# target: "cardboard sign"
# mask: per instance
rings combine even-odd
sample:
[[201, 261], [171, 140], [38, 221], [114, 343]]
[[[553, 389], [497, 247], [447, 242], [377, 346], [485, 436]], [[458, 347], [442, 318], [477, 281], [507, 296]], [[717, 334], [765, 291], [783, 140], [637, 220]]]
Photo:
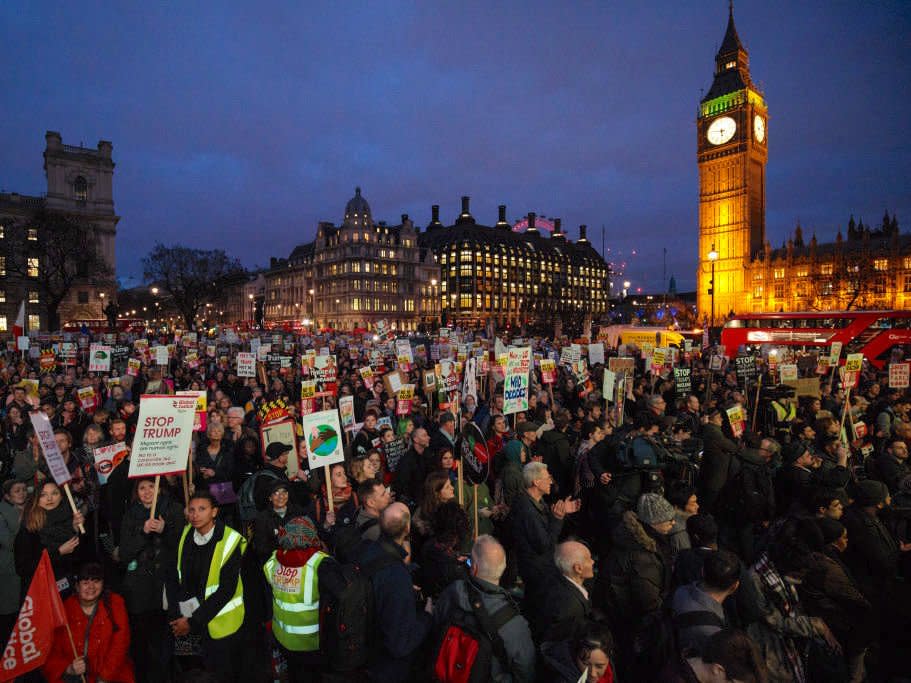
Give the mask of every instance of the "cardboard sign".
[[129, 450], [125, 443], [120, 442], [118, 443], [109, 445], [93, 449], [94, 461], [96, 471], [99, 483], [103, 485], [107, 483], [108, 478], [112, 472], [125, 458]]
[[504, 390], [504, 403], [503, 414], [507, 415], [528, 410], [529, 384], [529, 376], [531, 365], [532, 352], [530, 346], [521, 348], [510, 348], [507, 353], [507, 363]]
[[91, 344], [89, 354], [89, 363], [88, 372], [109, 372], [111, 367], [111, 347], [99, 344]]
[[93, 410], [95, 406], [95, 395], [94, 388], [90, 386], [77, 389], [77, 393], [82, 410]]
[[722, 356], [718, 355], [711, 356], [709, 368], [713, 371], [718, 371], [722, 370], [723, 360]]
[[141, 395], [137, 427], [132, 447], [128, 477], [136, 478], [145, 476], [179, 474], [186, 470], [197, 406], [197, 398], [193, 396]]
[[746, 425], [746, 421], [742, 406], [736, 404], [726, 410], [734, 437], [738, 438], [744, 433]]
[[49, 472], [59, 487], [72, 480], [68, 468], [58, 447], [50, 420], [44, 412], [39, 411], [30, 413], [29, 417], [34, 428], [36, 436], [48, 465]]
[[901, 363], [893, 363], [889, 365], [889, 388], [900, 389], [904, 389], [909, 387], [909, 370], [911, 370], [911, 364], [905, 362]]
[[313, 413], [302, 418], [305, 445], [311, 470], [344, 461], [344, 456], [339, 415], [336, 410], [327, 410]]
[[154, 348], [154, 352], [155, 364], [160, 366], [164, 366], [168, 365], [169, 360], [169, 356], [168, 347], [164, 345], [159, 345]]
[[368, 389], [372, 389], [374, 381], [374, 373], [372, 368], [369, 365], [359, 368], [359, 372], [366, 388]]
[[388, 471], [393, 472], [397, 471], [399, 465], [407, 450], [407, 446], [403, 439], [397, 438], [390, 442], [383, 444], [382, 447], [386, 460], [386, 467]]
[[338, 401], [338, 405], [340, 417], [340, 423], [343, 429], [348, 432], [353, 432], [355, 422], [354, 407], [354, 396], [341, 396]]
[[692, 393], [692, 370], [688, 367], [678, 367], [674, 369], [675, 393], [680, 397], [685, 397]]
[[861, 352], [856, 354], [848, 354], [846, 358], [845, 368], [846, 372], [861, 372], [863, 360], [863, 355]]
[[254, 353], [250, 352], [239, 352], [237, 355], [237, 373], [238, 377], [256, 377], [256, 357]]
[[843, 346], [842, 342], [833, 342], [830, 349], [830, 365], [837, 365], [839, 362], [840, 356]]
[[317, 355], [314, 360], [314, 376], [318, 384], [319, 391], [329, 395], [337, 395], [337, 363], [335, 355]]
[[30, 338], [27, 336], [18, 336], [17, 339], [17, 350], [22, 351], [28, 351], [30, 347]]
[[635, 359], [630, 357], [613, 357], [608, 359], [608, 369], [618, 374], [622, 374], [633, 375], [635, 370]]
[[411, 346], [408, 339], [398, 339], [395, 344], [397, 361], [399, 369], [405, 372], [409, 372], [414, 362]]
[[796, 382], [798, 378], [798, 368], [796, 364], [782, 364], [779, 368], [781, 382]]
[[134, 377], [138, 376], [140, 371], [141, 365], [141, 360], [134, 358], [130, 358], [127, 362], [126, 374]]
[[606, 400], [612, 400], [615, 390], [617, 373], [605, 368], [603, 375], [602, 388], [602, 397]]
[[795, 388], [795, 397], [807, 396], [818, 398], [821, 396], [820, 389], [820, 382], [818, 377], [813, 377], [784, 381], [782, 383]]
[[76, 352], [77, 348], [75, 342], [63, 342], [60, 346], [60, 356], [64, 361], [64, 365], [69, 366], [76, 366]]
[[551, 359], [542, 359], [540, 362], [541, 380], [543, 384], [554, 384], [556, 380], [556, 363]]
[[407, 379], [400, 371], [393, 371], [383, 376], [383, 381], [386, 392], [390, 396], [396, 396]]
[[604, 343], [593, 343], [588, 346], [588, 353], [589, 365], [592, 366], [599, 363], [603, 364], [605, 360]]
[[854, 436], [855, 440], [859, 440], [864, 438], [867, 435], [868, 431], [867, 425], [862, 421], [854, 422], [853, 429], [854, 427]]
[[666, 348], [660, 347], [662, 348], [655, 348], [652, 354], [651, 369], [656, 372], [660, 371], [664, 367], [667, 354]]
[[287, 462], [286, 471], [289, 476], [296, 474], [299, 469], [296, 428], [296, 423], [290, 419], [282, 419], [271, 423], [260, 425], [260, 435], [263, 458], [269, 445], [273, 443], [278, 443], [291, 448]]
[[396, 409], [396, 415], [402, 416], [411, 414], [415, 388], [414, 384], [402, 384], [397, 394]]
[[316, 411], [317, 407], [316, 402], [316, 380], [304, 380], [301, 384], [301, 415], [307, 415]]

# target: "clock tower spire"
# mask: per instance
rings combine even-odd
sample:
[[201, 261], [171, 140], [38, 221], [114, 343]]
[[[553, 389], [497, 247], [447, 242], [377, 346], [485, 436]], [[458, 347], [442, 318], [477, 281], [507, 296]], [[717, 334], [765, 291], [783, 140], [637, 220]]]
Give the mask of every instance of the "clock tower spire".
[[[697, 115], [697, 160], [699, 171], [699, 260], [697, 301], [698, 313], [718, 325], [730, 311], [752, 310], [753, 283], [746, 278], [752, 259], [762, 250], [765, 240], [765, 170], [767, 159], [767, 108], [762, 94], [751, 78], [748, 53], [737, 32], [731, 1], [727, 26], [721, 45], [715, 56], [715, 68], [711, 87], [700, 103]], [[713, 264], [715, 276], [712, 283]]]

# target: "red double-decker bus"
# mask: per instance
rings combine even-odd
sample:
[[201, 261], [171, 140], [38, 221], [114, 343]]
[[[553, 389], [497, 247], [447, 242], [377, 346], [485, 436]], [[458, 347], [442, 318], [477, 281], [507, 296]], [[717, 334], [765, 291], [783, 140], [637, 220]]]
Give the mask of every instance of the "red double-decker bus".
[[908, 358], [911, 347], [911, 311], [856, 311], [834, 312], [764, 313], [736, 315], [726, 322], [721, 333], [721, 341], [727, 356], [734, 357], [742, 347], [747, 349], [765, 346], [816, 347], [829, 347], [834, 342], [842, 342], [842, 360], [848, 353], [862, 353], [873, 366], [882, 369], [889, 360], [895, 347], [902, 347], [902, 357]]

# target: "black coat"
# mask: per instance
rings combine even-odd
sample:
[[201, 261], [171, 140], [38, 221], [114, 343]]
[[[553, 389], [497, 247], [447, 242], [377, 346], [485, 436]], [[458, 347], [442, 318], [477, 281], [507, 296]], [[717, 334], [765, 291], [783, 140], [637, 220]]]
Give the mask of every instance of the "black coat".
[[746, 449], [732, 460], [728, 480], [722, 493], [718, 513], [734, 524], [739, 525], [769, 521], [775, 516], [775, 498], [773, 482], [768, 466], [756, 452], [750, 449]]
[[573, 640], [582, 634], [591, 615], [591, 599], [585, 597], [580, 589], [572, 584], [571, 580], [564, 576], [560, 576], [556, 581], [549, 585], [540, 610], [541, 642], [554, 641]]
[[728, 478], [730, 468], [733, 457], [738, 450], [738, 445], [726, 437], [719, 426], [708, 422], [703, 429], [704, 450], [698, 477], [698, 493], [701, 509], [708, 514], [714, 512], [716, 501]]
[[[524, 581], [528, 592], [534, 594], [544, 590], [559, 574], [553, 560], [554, 551], [564, 521], [556, 518], [546, 506], [533, 500], [525, 491], [515, 498], [510, 511], [510, 522], [513, 543], [517, 558], [518, 570]], [[536, 600], [534, 595], [531, 600]]]
[[776, 472], [774, 483], [774, 490], [777, 516], [782, 516], [788, 513], [792, 506], [805, 500], [816, 483], [815, 478], [812, 472], [802, 467], [794, 465], [786, 465]]
[[856, 506], [850, 506], [845, 512], [842, 521], [847, 530], [849, 542], [845, 557], [845, 561], [865, 596], [875, 606], [888, 597], [897, 572], [899, 555], [898, 544], [877, 516], [870, 516], [862, 509]]

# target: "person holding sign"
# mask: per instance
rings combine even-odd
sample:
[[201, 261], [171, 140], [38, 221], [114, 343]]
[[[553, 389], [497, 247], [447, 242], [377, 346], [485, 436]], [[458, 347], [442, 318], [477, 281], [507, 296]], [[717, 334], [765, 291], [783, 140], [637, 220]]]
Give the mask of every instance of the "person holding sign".
[[22, 523], [14, 543], [16, 570], [24, 585], [28, 585], [38, 565], [43, 551], [47, 549], [61, 593], [68, 594], [72, 587], [72, 581], [76, 568], [76, 552], [80, 542], [78, 532], [85, 519], [79, 511], [74, 513], [69, 505], [63, 501], [64, 495], [60, 487], [53, 481], [48, 480], [27, 499], [24, 509]]

